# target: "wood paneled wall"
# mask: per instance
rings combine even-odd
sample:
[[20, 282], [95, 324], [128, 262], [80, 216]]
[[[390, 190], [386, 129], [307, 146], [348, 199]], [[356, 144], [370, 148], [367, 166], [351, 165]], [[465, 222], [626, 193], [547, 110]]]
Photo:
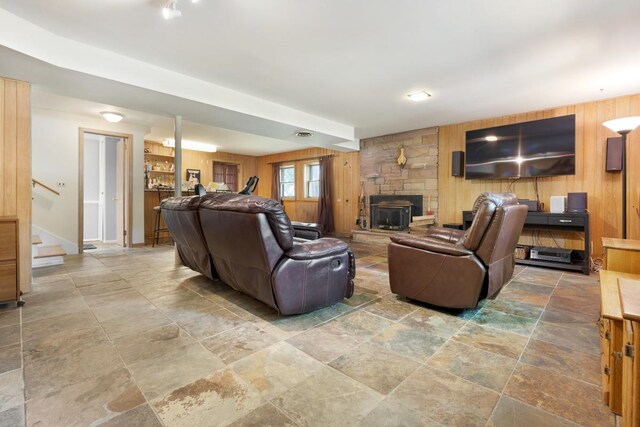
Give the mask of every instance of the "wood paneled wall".
[[[538, 178], [539, 199], [545, 204], [545, 210], [549, 211], [550, 195], [565, 195], [569, 192], [587, 192], [593, 256], [602, 256], [601, 237], [620, 237], [621, 213], [621, 174], [605, 172], [606, 150], [606, 137], [619, 136], [603, 126], [604, 121], [616, 118], [640, 115], [640, 94], [590, 102], [551, 109], [511, 115], [440, 127], [439, 134], [439, 223], [462, 222], [462, 210], [469, 210], [478, 194], [486, 191], [503, 192], [509, 189], [509, 180], [468, 180], [451, 176], [451, 151], [465, 150], [465, 131], [571, 114], [576, 114], [576, 175], [570, 176]], [[629, 239], [640, 239], [640, 215], [637, 210], [640, 206], [640, 129], [628, 135], [628, 200], [627, 227]], [[521, 198], [536, 199], [534, 179], [523, 179], [512, 184], [511, 190]], [[554, 234], [555, 240], [562, 246], [578, 248], [583, 246], [583, 242], [577, 234], [571, 233], [563, 236]], [[556, 243], [544, 232], [541, 244], [553, 247]], [[533, 244], [541, 236], [530, 236], [521, 242]]]
[[20, 272], [21, 289], [24, 293], [29, 290], [31, 279], [31, 152], [30, 123], [30, 87], [28, 83], [0, 78], [0, 216], [15, 217], [19, 218]]
[[[272, 162], [296, 163], [296, 180], [301, 183], [302, 177], [302, 166], [306, 161], [301, 159], [318, 158], [325, 155], [333, 154], [333, 204], [336, 235], [351, 235], [350, 231], [355, 227], [355, 221], [358, 211], [358, 195], [360, 186], [359, 175], [359, 152], [344, 153], [322, 148], [307, 149], [258, 157], [258, 175], [260, 179], [257, 194], [264, 197], [271, 197]], [[292, 220], [308, 222], [317, 222], [317, 200], [307, 201], [298, 196], [295, 200], [288, 200], [283, 203], [287, 213]]]
[[[242, 188], [249, 177], [257, 174], [257, 157], [220, 152], [211, 153], [191, 150], [183, 150], [182, 160], [183, 180], [185, 175], [184, 171], [188, 169], [201, 169], [201, 183], [206, 186], [209, 182], [213, 181], [213, 171], [212, 162], [217, 161], [229, 163], [234, 163], [239, 165], [239, 187]], [[171, 148], [162, 146], [161, 144], [153, 141], [145, 141], [145, 148], [149, 149], [152, 153], [158, 154], [173, 155], [175, 151]]]

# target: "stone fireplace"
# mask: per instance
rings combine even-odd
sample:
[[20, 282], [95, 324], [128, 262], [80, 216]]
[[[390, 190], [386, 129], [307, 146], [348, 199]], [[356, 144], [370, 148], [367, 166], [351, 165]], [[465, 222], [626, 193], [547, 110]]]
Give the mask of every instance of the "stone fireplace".
[[[361, 140], [360, 151], [360, 177], [366, 199], [369, 204], [367, 211], [369, 225], [372, 230], [378, 228], [396, 230], [406, 229], [407, 211], [408, 207], [396, 202], [411, 202], [409, 217], [426, 215], [429, 209], [437, 218], [438, 204], [438, 128], [428, 128]], [[401, 168], [396, 161], [402, 147], [408, 162]]]

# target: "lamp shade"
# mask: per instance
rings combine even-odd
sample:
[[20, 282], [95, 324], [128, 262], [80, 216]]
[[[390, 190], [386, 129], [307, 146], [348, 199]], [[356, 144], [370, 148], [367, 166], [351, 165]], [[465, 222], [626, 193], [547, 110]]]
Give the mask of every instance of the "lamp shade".
[[632, 131], [640, 125], [640, 116], [631, 116], [633, 117], [628, 117], [610, 120], [603, 123], [604, 126], [620, 134], [626, 134]]

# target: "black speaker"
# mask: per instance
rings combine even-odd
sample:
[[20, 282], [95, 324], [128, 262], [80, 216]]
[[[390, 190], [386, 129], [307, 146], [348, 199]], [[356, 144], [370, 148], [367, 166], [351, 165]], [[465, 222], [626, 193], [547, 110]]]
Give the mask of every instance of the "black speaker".
[[452, 176], [460, 177], [464, 177], [464, 151], [453, 151], [452, 154]]
[[575, 193], [568, 193], [567, 204], [567, 212], [587, 212], [587, 192], [577, 192]]
[[622, 137], [611, 137], [607, 138], [606, 165], [606, 172], [616, 172], [622, 170]]

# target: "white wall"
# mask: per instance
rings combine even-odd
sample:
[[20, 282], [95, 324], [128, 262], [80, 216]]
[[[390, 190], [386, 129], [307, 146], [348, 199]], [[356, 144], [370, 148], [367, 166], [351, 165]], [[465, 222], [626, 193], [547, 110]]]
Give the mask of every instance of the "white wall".
[[66, 187], [54, 188], [62, 194], [58, 197], [36, 185], [33, 192], [33, 224], [76, 246], [78, 238], [78, 166], [79, 128], [127, 133], [133, 135], [133, 210], [132, 239], [134, 244], [144, 242], [144, 201], [143, 176], [144, 136], [150, 131], [148, 127], [127, 124], [126, 120], [117, 124], [108, 123], [97, 115], [93, 117], [76, 115], [49, 110], [32, 108], [32, 176], [48, 185], [55, 187], [57, 182], [64, 182]]

